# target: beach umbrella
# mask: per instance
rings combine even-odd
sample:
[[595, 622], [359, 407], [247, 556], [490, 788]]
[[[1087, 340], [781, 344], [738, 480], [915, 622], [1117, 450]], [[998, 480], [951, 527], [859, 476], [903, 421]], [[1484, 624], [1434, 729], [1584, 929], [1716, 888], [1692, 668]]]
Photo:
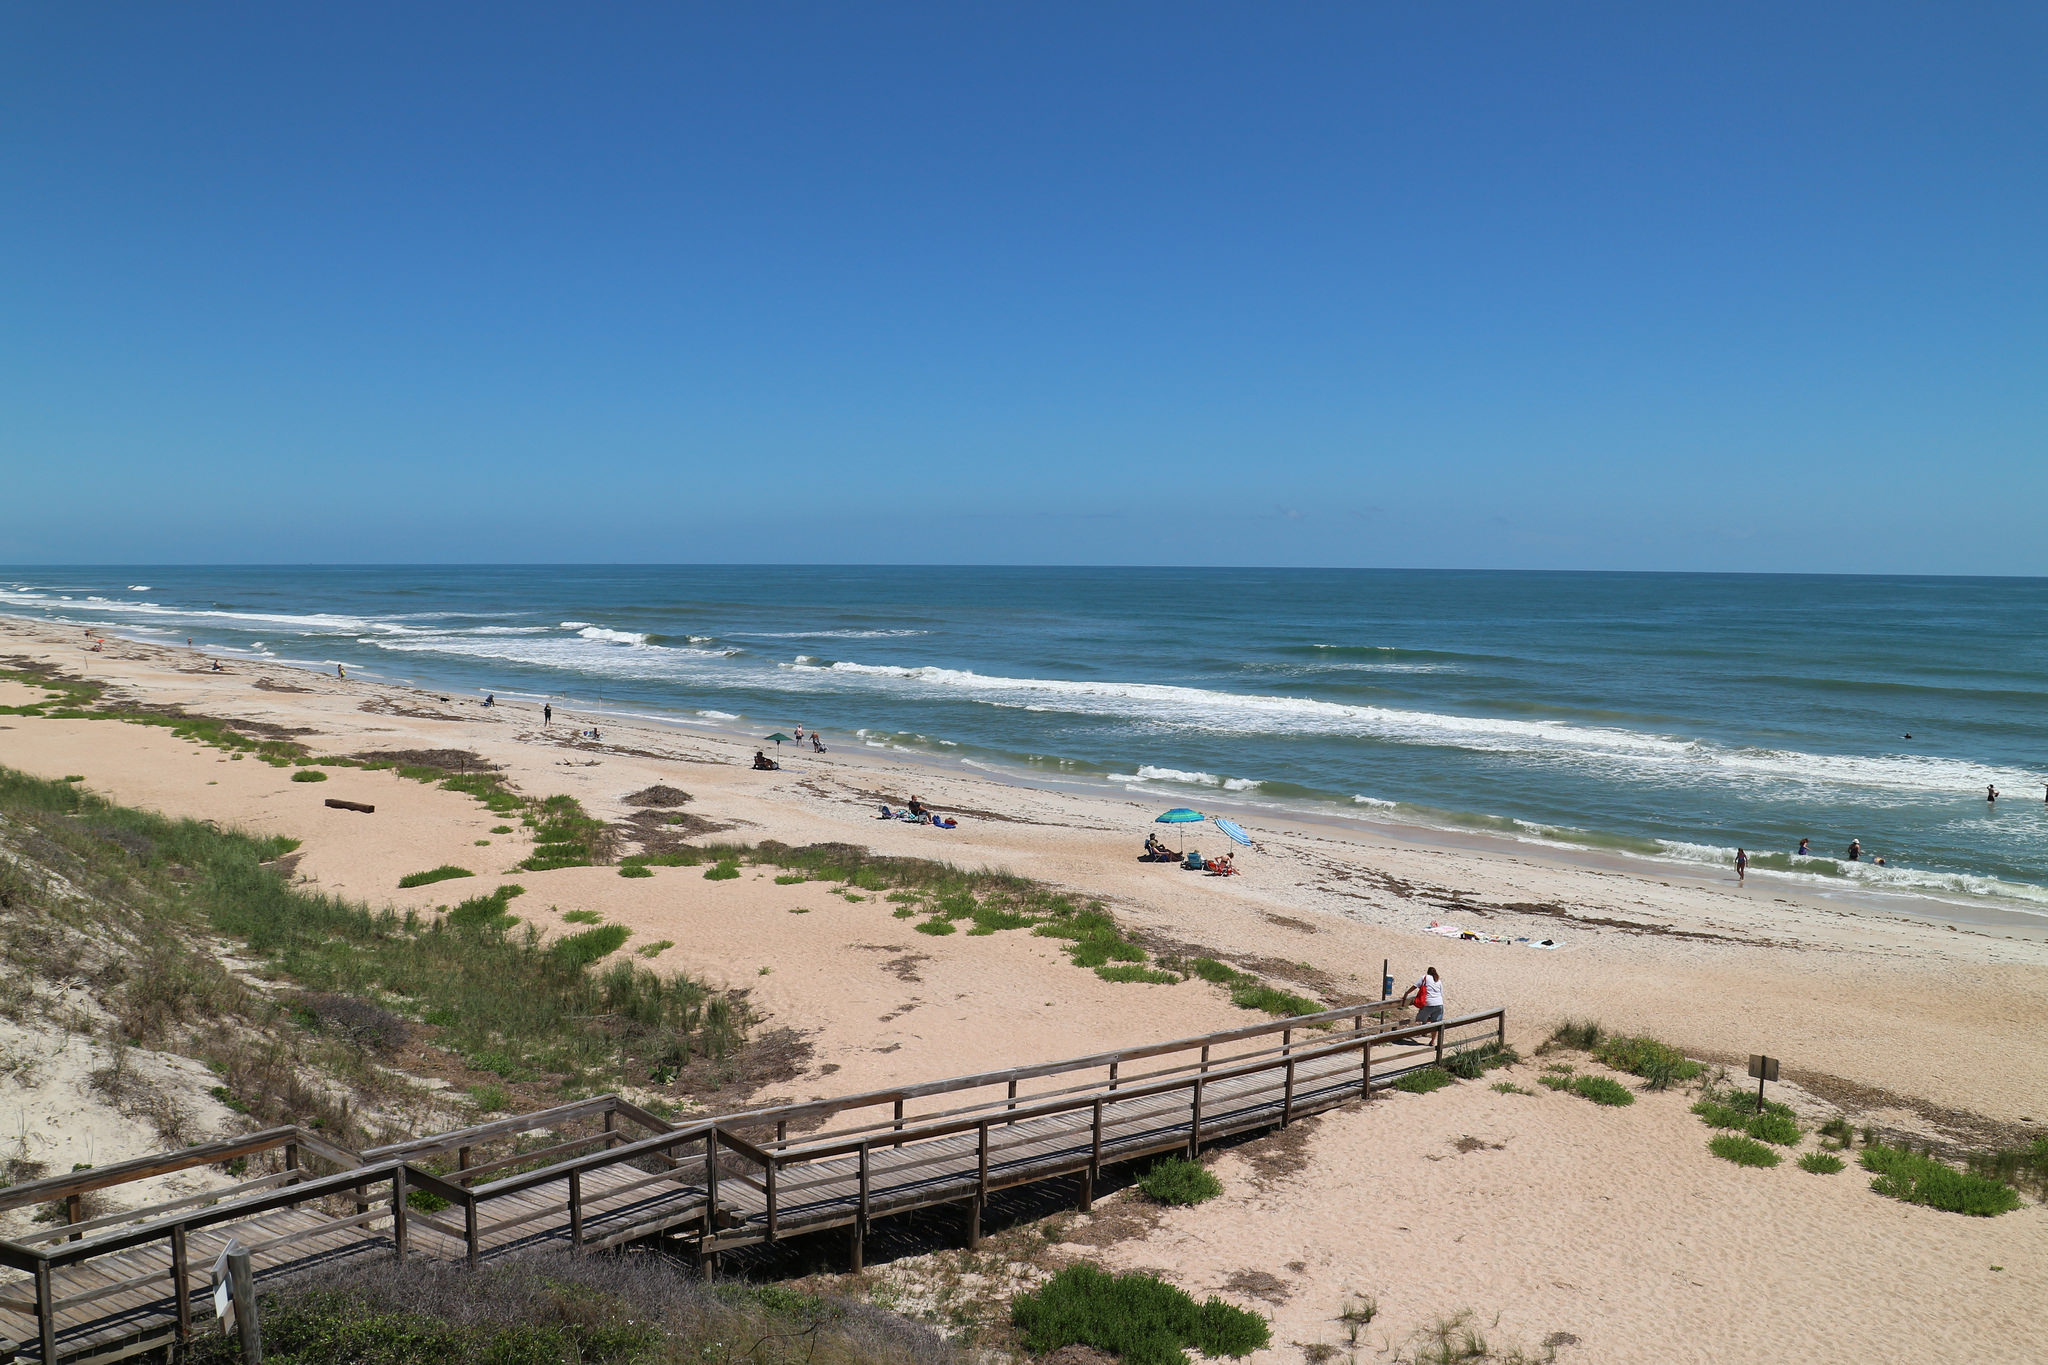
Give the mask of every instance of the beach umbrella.
[[764, 737], [763, 742], [773, 742], [779, 745], [786, 742], [791, 742], [791, 736], [781, 732], [776, 732]]
[[[1207, 818], [1200, 812], [1185, 808], [1174, 808], [1163, 813], [1155, 819], [1155, 823], [1166, 823], [1184, 826], [1189, 823], [1201, 823]], [[1182, 835], [1181, 845], [1184, 852], [1184, 828], [1178, 832]]]
[[1221, 817], [1215, 817], [1213, 821], [1222, 832], [1237, 843], [1247, 847], [1253, 846], [1253, 840], [1241, 827], [1231, 820]]

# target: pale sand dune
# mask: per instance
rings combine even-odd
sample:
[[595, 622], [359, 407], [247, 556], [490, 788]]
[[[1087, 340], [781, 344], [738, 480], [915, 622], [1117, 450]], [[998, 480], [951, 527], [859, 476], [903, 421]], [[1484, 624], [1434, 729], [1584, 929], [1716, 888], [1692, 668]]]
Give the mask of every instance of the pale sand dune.
[[[1767, 1049], [1823, 1094], [1850, 1097], [1880, 1121], [1926, 1127], [1931, 1105], [2038, 1132], [2048, 1115], [2048, 974], [2040, 931], [1944, 924], [1895, 904], [1819, 900], [1758, 874], [1746, 890], [1695, 872], [1384, 828], [1243, 815], [1269, 851], [1227, 882], [1133, 861], [1154, 806], [1112, 797], [1037, 790], [844, 745], [823, 758], [785, 752], [786, 773], [751, 773], [744, 739], [602, 719], [603, 747], [569, 740], [588, 719], [561, 712], [548, 735], [536, 711], [236, 663], [228, 675], [201, 672], [185, 651], [115, 642], [100, 656], [34, 623], [3, 623], [0, 648], [106, 681], [127, 698], [297, 728], [317, 752], [459, 747], [502, 765], [521, 792], [574, 794], [598, 815], [620, 816], [626, 794], [659, 781], [694, 793], [690, 812], [733, 824], [731, 840], [848, 841], [888, 852], [1011, 869], [1108, 901], [1122, 920], [1157, 939], [1216, 951], [1296, 989], [1377, 998], [1381, 958], [1392, 958], [1399, 989], [1434, 962], [1456, 1007], [1508, 1006], [1511, 1038], [1528, 1047], [1568, 1014], [1653, 1033], [1701, 1055], [1730, 1060]], [[2048, 1218], [2038, 1207], [1986, 1222], [1904, 1207], [1870, 1195], [1864, 1175], [1738, 1170], [1705, 1154], [1705, 1131], [1668, 1095], [1616, 1112], [1546, 1092], [1526, 1099], [1468, 1085], [1328, 1119], [1310, 1141], [1311, 1166], [1281, 1186], [1257, 1191], [1221, 1156], [1230, 1194], [1114, 1254], [1204, 1288], [1256, 1267], [1293, 1282], [1267, 1361], [1298, 1360], [1293, 1342], [1335, 1341], [1346, 1289], [1377, 1290], [1396, 1341], [1428, 1316], [1469, 1306], [1527, 1345], [1556, 1330], [1582, 1337], [1561, 1359], [2023, 1359], [2039, 1339]], [[368, 903], [430, 909], [517, 879], [516, 914], [556, 931], [566, 910], [591, 909], [634, 930], [633, 944], [674, 940], [656, 963], [749, 991], [767, 1026], [798, 1029], [814, 1048], [807, 1071], [778, 1092], [822, 1096], [1245, 1023], [1214, 987], [1112, 985], [1070, 965], [1053, 942], [1023, 934], [923, 936], [874, 898], [854, 904], [818, 885], [778, 887], [764, 874], [711, 883], [694, 867], [628, 880], [605, 868], [510, 874], [530, 836], [489, 834], [501, 820], [468, 798], [381, 773], [338, 771], [321, 784], [131, 724], [0, 717], [0, 762], [49, 777], [78, 774], [110, 799], [304, 839], [299, 874]], [[953, 833], [872, 819], [873, 791], [1011, 819], [965, 817]], [[1436, 917], [1498, 933], [1559, 937], [1562, 952], [1448, 941], [1420, 932]], [[478, 877], [400, 892], [399, 877], [449, 861]], [[1542, 904], [1645, 931], [1470, 907]], [[1448, 1144], [1465, 1132], [1508, 1146], [1458, 1155]], [[376, 803], [370, 817], [324, 809], [331, 795]], [[1437, 1220], [1426, 1247], [1410, 1233], [1426, 1211]], [[306, 691], [255, 689], [262, 676]]]

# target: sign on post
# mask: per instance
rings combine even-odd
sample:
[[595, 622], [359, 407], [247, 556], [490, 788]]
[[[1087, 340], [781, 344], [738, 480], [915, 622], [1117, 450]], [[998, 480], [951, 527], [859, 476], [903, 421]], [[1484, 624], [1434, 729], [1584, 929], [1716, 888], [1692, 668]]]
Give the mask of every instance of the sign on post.
[[215, 1314], [224, 1335], [235, 1330], [235, 1321], [232, 1280], [228, 1254], [239, 1245], [231, 1238], [212, 1265], [211, 1276]]
[[1758, 1113], [1763, 1112], [1764, 1096], [1764, 1086], [1767, 1081], [1777, 1081], [1779, 1077], [1779, 1059], [1759, 1054], [1750, 1055], [1748, 1072], [1751, 1077], [1758, 1080]]

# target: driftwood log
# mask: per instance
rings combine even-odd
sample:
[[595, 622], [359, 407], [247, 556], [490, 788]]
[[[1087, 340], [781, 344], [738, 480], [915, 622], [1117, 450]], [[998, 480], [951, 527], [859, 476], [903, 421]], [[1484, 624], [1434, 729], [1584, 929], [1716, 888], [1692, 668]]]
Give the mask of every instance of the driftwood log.
[[334, 798], [327, 798], [324, 803], [327, 807], [364, 813], [374, 813], [374, 805]]

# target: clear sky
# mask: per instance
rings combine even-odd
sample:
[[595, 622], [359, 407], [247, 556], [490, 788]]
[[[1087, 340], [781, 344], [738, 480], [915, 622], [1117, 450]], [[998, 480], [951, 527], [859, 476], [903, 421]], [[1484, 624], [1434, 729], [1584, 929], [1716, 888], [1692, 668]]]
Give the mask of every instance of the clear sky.
[[0, 562], [511, 561], [1040, 562], [2048, 573], [2048, 6], [1327, 3], [1323, 4], [245, 4], [17, 4], [0, 11]]

